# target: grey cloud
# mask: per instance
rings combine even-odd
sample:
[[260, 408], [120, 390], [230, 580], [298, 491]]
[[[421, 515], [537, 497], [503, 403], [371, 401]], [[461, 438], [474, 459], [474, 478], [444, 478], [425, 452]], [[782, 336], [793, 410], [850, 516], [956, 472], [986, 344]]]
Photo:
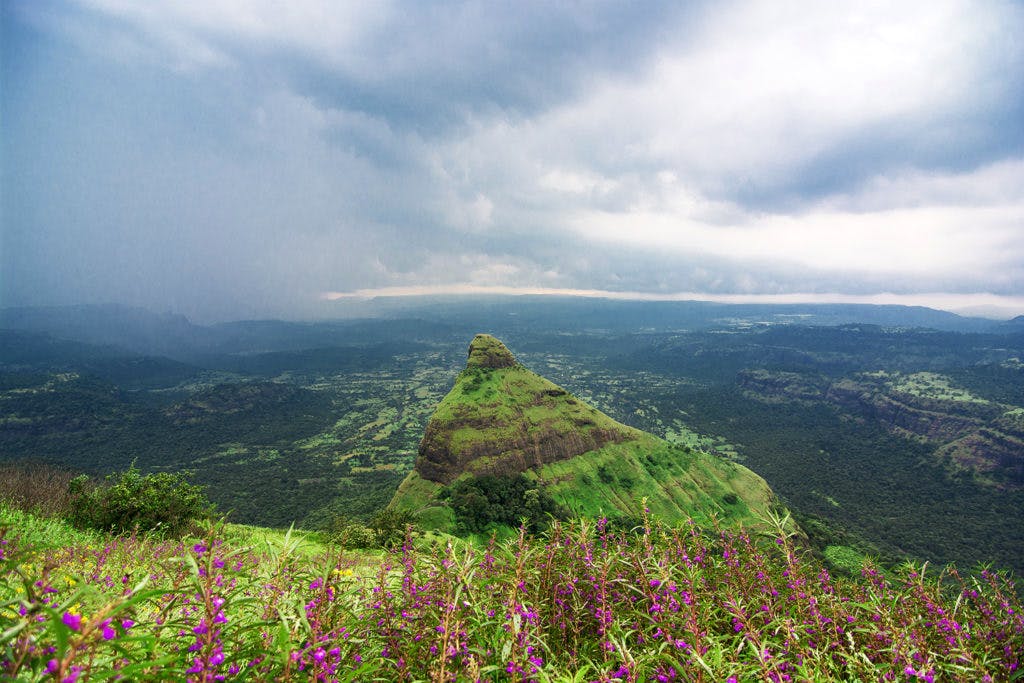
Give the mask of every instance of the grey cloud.
[[[460, 129], [470, 117], [525, 117], [575, 97], [594, 74], [636, 70], [669, 35], [668, 29], [683, 12], [673, 3], [649, 3], [631, 6], [608, 2], [593, 2], [575, 6], [538, 2], [484, 3], [483, 2], [406, 3], [393, 21], [380, 26], [369, 41], [371, 53], [362, 57], [370, 66], [354, 73], [308, 62], [294, 63], [293, 77], [299, 89], [324, 105], [351, 108], [386, 119], [397, 127], [411, 128], [428, 135]], [[696, 12], [697, 4], [685, 11]]]

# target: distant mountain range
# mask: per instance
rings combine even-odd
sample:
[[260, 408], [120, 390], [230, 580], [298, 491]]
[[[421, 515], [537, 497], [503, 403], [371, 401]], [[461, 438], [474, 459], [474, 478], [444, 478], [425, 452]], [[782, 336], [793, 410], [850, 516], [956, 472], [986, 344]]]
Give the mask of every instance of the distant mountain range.
[[0, 329], [47, 334], [56, 339], [113, 347], [139, 354], [161, 356], [192, 363], [214, 355], [262, 353], [379, 342], [383, 331], [407, 341], [440, 337], [452, 341], [486, 328], [503, 337], [523, 329], [545, 329], [550, 331], [615, 333], [696, 331], [712, 329], [747, 329], [758, 326], [867, 324], [898, 328], [924, 328], [955, 332], [1008, 333], [1024, 332], [1024, 315], [1006, 322], [969, 317], [923, 307], [849, 304], [726, 304], [703, 302], [652, 302], [530, 296], [383, 299], [376, 303], [374, 317], [311, 322], [292, 322], [276, 320], [226, 322], [206, 326], [193, 323], [179, 315], [114, 304], [0, 309]]

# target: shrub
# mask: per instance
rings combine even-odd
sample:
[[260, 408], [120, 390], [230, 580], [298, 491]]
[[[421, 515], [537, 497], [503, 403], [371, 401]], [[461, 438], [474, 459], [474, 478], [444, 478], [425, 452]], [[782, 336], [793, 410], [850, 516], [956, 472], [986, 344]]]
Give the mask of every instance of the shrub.
[[356, 521], [343, 516], [337, 516], [330, 522], [329, 537], [332, 543], [348, 550], [374, 548], [378, 546], [376, 531]]
[[414, 526], [414, 516], [410, 511], [385, 508], [376, 514], [371, 520], [368, 526], [376, 536], [377, 545], [384, 548], [393, 548], [401, 545], [405, 539], [408, 528]]
[[163, 472], [143, 475], [132, 465], [127, 471], [109, 475], [104, 484], [94, 485], [83, 475], [72, 480], [69, 487], [72, 503], [71, 520], [76, 526], [118, 533], [159, 531], [170, 536], [177, 536], [186, 532], [194, 522], [212, 516], [213, 506], [206, 498], [202, 487], [189, 484], [182, 475]]

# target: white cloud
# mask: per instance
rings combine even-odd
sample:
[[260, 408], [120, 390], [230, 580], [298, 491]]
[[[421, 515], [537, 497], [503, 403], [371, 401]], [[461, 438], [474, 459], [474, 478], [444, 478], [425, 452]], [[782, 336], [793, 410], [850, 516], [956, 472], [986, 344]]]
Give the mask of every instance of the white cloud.
[[[980, 6], [961, 2], [869, 3], [785, 3], [759, 1], [721, 5], [707, 16], [692, 41], [669, 47], [640, 78], [606, 77], [582, 97], [532, 119], [483, 121], [445, 151], [467, 178], [492, 196], [495, 214], [524, 235], [566, 230], [581, 242], [599, 241], [623, 250], [639, 248], [692, 260], [703, 255], [744, 263], [829, 272], [848, 279], [898, 277], [903, 288], [916, 278], [957, 287], [980, 286], [1006, 291], [1019, 289], [1024, 265], [1024, 160], [1010, 158], [967, 170], [937, 170], [919, 165], [912, 151], [946, 135], [958, 145], [966, 114], [993, 96], [992, 72], [1024, 55], [1020, 48], [989, 49], [994, 38], [1003, 40], [1022, 16], [1011, 4], [991, 3]], [[868, 172], [831, 187], [802, 194], [808, 165], [827, 155], [840, 175], [867, 153]], [[792, 187], [787, 208], [743, 204], [744, 186], [766, 189]], [[877, 161], [861, 147], [866, 140], [881, 144]], [[610, 282], [608, 274], [594, 274], [594, 281]], [[905, 155], [886, 147], [905, 145]], [[732, 276], [733, 286], [742, 287], [742, 278]]]
[[1005, 19], [998, 4], [979, 6], [954, 2], [876, 3], [783, 3], [768, 1], [722, 4], [722, 11], [710, 14], [693, 42], [669, 47], [640, 79], [607, 78], [584, 97], [535, 120], [525, 132], [540, 131], [534, 153], [550, 149], [557, 160], [567, 155], [583, 155], [603, 170], [660, 162], [689, 182], [710, 190], [725, 191], [728, 185], [752, 181], [771, 186], [820, 155], [850, 143], [851, 137], [865, 132], [903, 134], [900, 128], [913, 119], [927, 126], [938, 119], [956, 127], [958, 111], [978, 105], [977, 97], [988, 98], [992, 93], [978, 92], [994, 68], [1019, 65], [1020, 51], [1008, 57], [988, 49], [992, 34]]
[[619, 182], [588, 171], [572, 171], [559, 168], [554, 168], [540, 176], [538, 182], [540, 186], [557, 192], [580, 195], [606, 194], [614, 190], [619, 186]]
[[695, 201], [691, 194], [664, 197], [660, 207], [616, 212], [580, 211], [570, 223], [579, 235], [620, 244], [642, 244], [654, 249], [669, 249], [681, 255], [706, 253], [725, 258], [786, 263], [850, 274], [898, 274], [902, 276], [927, 276], [951, 281], [982, 276], [1001, 288], [1012, 288], [1024, 272], [1024, 163], [1000, 164], [962, 175], [917, 174], [890, 181], [879, 179], [857, 195], [825, 200], [798, 213], [733, 212], [733, 221], [726, 225], [705, 222], [701, 216], [714, 203]]

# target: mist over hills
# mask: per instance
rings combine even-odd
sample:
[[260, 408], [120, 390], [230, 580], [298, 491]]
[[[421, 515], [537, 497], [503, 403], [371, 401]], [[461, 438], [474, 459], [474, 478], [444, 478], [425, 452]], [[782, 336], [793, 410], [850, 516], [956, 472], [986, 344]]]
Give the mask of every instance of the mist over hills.
[[725, 304], [705, 302], [656, 302], [600, 300], [566, 297], [530, 296], [483, 296], [479, 297], [416, 297], [382, 298], [358, 309], [365, 317], [309, 322], [294, 322], [275, 320], [239, 321], [202, 325], [192, 324], [184, 315], [154, 313], [145, 309], [117, 304], [10, 308], [0, 309], [0, 329], [42, 332], [59, 339], [120, 348], [137, 353], [190, 360], [209, 355], [293, 350], [348, 343], [379, 341], [384, 332], [407, 340], [465, 334], [470, 325], [502, 334], [522, 329], [576, 332], [596, 331], [614, 333], [696, 331], [705, 329], [788, 324], [826, 326], [858, 323], [901, 328], [923, 328], [960, 332], [1018, 332], [1024, 317], [1009, 321], [974, 318], [923, 307], [853, 304]]

